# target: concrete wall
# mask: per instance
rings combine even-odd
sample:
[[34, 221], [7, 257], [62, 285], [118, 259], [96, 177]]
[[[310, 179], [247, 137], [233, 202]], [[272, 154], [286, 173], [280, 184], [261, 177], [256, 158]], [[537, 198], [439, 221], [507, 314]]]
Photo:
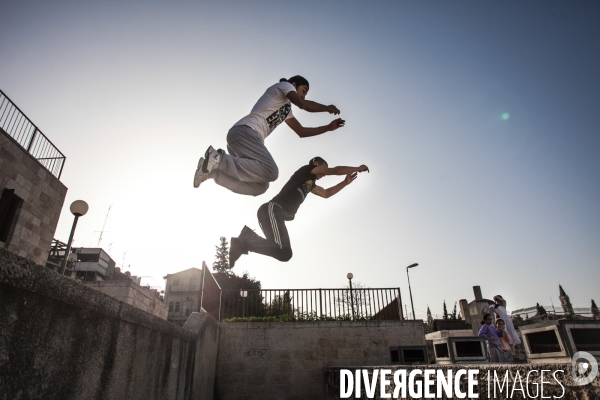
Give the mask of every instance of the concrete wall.
[[217, 366], [216, 391], [216, 398], [220, 400], [227, 399], [323, 399], [326, 392], [324, 367], [343, 365], [376, 365], [391, 363], [390, 347], [402, 345], [425, 345], [422, 320], [417, 321], [310, 322], [298, 323], [287, 322], [239, 323], [222, 323], [220, 327], [219, 350]]
[[[407, 377], [413, 369], [432, 369], [444, 371], [446, 377], [448, 369], [453, 371], [453, 378], [459, 369], [474, 370], [480, 370], [475, 376], [477, 383], [474, 391], [480, 399], [523, 399], [560, 398], [564, 400], [590, 400], [600, 398], [600, 376], [596, 377], [592, 383], [582, 386], [576, 385], [571, 377], [571, 364], [478, 364], [466, 365], [390, 366], [379, 366], [374, 368], [380, 369], [384, 368], [392, 371], [392, 377], [387, 376], [388, 380], [394, 381], [393, 373], [398, 370], [406, 370]], [[340, 399], [340, 367], [330, 367], [326, 369], [327, 383], [327, 399]], [[467, 393], [467, 380], [464, 376], [460, 381], [461, 392]], [[374, 399], [381, 399], [380, 392], [380, 381], [378, 379]], [[504, 387], [502, 391], [498, 385], [494, 393], [494, 372], [498, 378], [497, 382]], [[433, 384], [431, 392], [436, 393], [436, 372], [432, 377]], [[545, 370], [544, 375], [543, 394], [541, 390], [541, 370]], [[371, 379], [374, 367], [365, 367]], [[360, 399], [366, 399], [364, 385], [362, 387]], [[421, 372], [415, 380], [422, 384], [423, 376]], [[425, 398], [423, 393], [421, 397], [411, 397], [407, 389], [407, 399]], [[388, 386], [386, 392], [393, 394], [394, 387]], [[441, 397], [433, 396], [436, 398], [449, 399], [443, 392]], [[530, 374], [529, 382], [527, 378], [528, 372], [536, 370]], [[553, 377], [555, 372], [560, 385]], [[452, 399], [460, 398], [453, 393]], [[508, 372], [506, 383], [502, 382]], [[490, 375], [488, 392], [488, 371]], [[356, 398], [353, 392], [352, 399]]]
[[167, 309], [154, 290], [146, 287], [142, 287], [129, 279], [120, 281], [83, 281], [84, 284], [110, 296], [158, 317], [167, 321]]
[[219, 323], [206, 313], [196, 313], [191, 315], [186, 328], [179, 327], [41, 266], [36, 265], [0, 248], [0, 389], [0, 399], [144, 399], [211, 399], [214, 386], [214, 371], [216, 364]]
[[2, 130], [0, 128], [0, 193], [6, 188], [15, 190], [15, 194], [23, 200], [12, 238], [6, 243], [0, 242], [0, 247], [27, 258], [41, 265], [45, 265], [67, 191], [66, 187], [53, 175]]

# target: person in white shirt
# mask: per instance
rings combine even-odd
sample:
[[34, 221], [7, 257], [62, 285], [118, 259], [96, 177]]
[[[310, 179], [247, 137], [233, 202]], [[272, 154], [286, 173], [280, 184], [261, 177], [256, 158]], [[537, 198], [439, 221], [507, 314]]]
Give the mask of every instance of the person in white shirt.
[[202, 182], [212, 179], [219, 185], [239, 194], [257, 196], [266, 192], [270, 183], [278, 178], [279, 170], [273, 158], [265, 146], [264, 141], [275, 128], [284, 121], [301, 138], [319, 135], [343, 127], [345, 123], [344, 119], [338, 118], [323, 126], [310, 128], [302, 126], [292, 113], [291, 103], [308, 112], [327, 112], [338, 116], [340, 110], [333, 105], [325, 105], [305, 99], [309, 89], [309, 83], [304, 77], [296, 75], [289, 79], [281, 79], [279, 83], [269, 87], [256, 103], [249, 114], [236, 123], [228, 132], [227, 143], [228, 154], [222, 149], [215, 150], [211, 145], [199, 160], [194, 178], [194, 187], [199, 187]]

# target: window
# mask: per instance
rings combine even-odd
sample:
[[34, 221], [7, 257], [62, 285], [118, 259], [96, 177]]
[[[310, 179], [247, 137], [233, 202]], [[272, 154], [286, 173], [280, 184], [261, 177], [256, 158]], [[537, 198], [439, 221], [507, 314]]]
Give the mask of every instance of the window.
[[173, 286], [179, 286], [180, 284], [180, 278], [176, 277], [175, 279], [174, 277]]
[[182, 302], [181, 313], [182, 315], [186, 315], [186, 302]]
[[190, 280], [189, 292], [190, 291], [195, 291], [196, 289], [196, 283], [197, 281], [195, 276], [192, 276]]
[[14, 194], [14, 189], [7, 189], [5, 187], [0, 198], [0, 242], [9, 243], [13, 233], [21, 206], [23, 200]]
[[171, 302], [170, 301], [168, 311], [171, 312], [173, 312], [174, 304], [175, 303]]
[[176, 302], [175, 305], [175, 312], [179, 312], [180, 310], [180, 302]]

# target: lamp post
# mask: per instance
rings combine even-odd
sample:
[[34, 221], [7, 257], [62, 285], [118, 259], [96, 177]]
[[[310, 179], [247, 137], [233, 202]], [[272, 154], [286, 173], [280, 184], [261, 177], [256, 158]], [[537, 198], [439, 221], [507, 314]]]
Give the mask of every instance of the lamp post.
[[242, 303], [243, 319], [245, 316], [245, 301], [248, 294], [248, 291], [244, 290], [240, 290], [240, 295], [242, 298]]
[[75, 217], [68, 242], [66, 252], [61, 265], [60, 274], [63, 275], [66, 267], [67, 259], [69, 255], [74, 234], [77, 223], [79, 217], [85, 215], [89, 208], [88, 204], [82, 200], [76, 200], [70, 205], [70, 210]]
[[354, 310], [354, 306], [352, 288], [352, 284], [353, 274], [348, 272], [347, 277], [349, 281], [350, 295], [352, 311], [352, 316], [354, 320], [355, 315]]
[[419, 266], [417, 262], [406, 267], [407, 272], [407, 276], [409, 285], [409, 292], [411, 301], [411, 305], [413, 317], [413, 321], [415, 319], [415, 315], [413, 302], [411, 289], [409, 275], [409, 269], [412, 268]]

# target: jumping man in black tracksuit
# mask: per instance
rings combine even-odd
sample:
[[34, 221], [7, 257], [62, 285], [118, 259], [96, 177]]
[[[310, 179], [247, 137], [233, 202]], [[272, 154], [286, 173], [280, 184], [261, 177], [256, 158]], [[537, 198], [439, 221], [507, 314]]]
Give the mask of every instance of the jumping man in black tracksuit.
[[[281, 261], [289, 261], [292, 256], [292, 251], [289, 236], [284, 222], [293, 220], [298, 209], [308, 194], [312, 193], [324, 198], [329, 198], [351, 183], [357, 176], [357, 172], [369, 171], [366, 166], [353, 167], [339, 166], [330, 169], [327, 163], [320, 157], [314, 157], [309, 163], [296, 171], [276, 196], [269, 202], [262, 205], [259, 209], [257, 215], [260, 226], [267, 239], [264, 239], [245, 225], [238, 238], [231, 238], [231, 242], [229, 257], [229, 261], [231, 268], [243, 253], [247, 255], [249, 251], [269, 256]], [[326, 175], [346, 175], [345, 179], [336, 185], [326, 189], [316, 185], [316, 181]]]

